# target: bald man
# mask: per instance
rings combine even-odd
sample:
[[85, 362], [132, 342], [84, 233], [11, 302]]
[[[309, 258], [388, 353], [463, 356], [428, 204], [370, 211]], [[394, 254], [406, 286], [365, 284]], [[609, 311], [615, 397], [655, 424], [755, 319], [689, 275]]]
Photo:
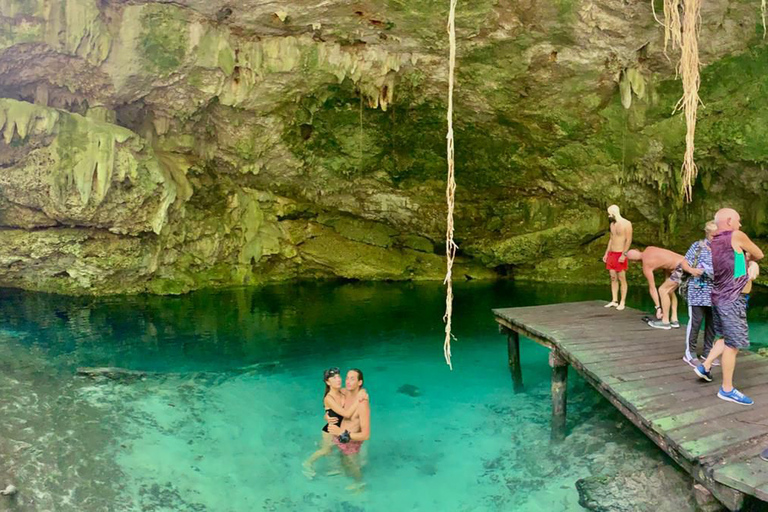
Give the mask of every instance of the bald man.
[[756, 262], [764, 257], [763, 253], [741, 229], [740, 216], [734, 209], [724, 208], [716, 212], [715, 219], [718, 230], [711, 243], [712, 260], [714, 275], [714, 284], [712, 293], [713, 317], [717, 340], [705, 361], [694, 370], [699, 377], [708, 382], [712, 381], [710, 370], [715, 359], [721, 356], [722, 372], [722, 384], [717, 395], [721, 399], [742, 405], [753, 405], [753, 400], [733, 387], [733, 379], [738, 351], [749, 346], [749, 335], [746, 315], [747, 303], [753, 280], [759, 276], [759, 268]]
[[[607, 210], [610, 226], [610, 235], [607, 248], [602, 259], [605, 264], [610, 276], [612, 298], [611, 302], [605, 305], [606, 308], [616, 307], [619, 311], [625, 309], [625, 304], [627, 292], [626, 272], [628, 265], [626, 252], [631, 245], [633, 230], [631, 222], [623, 218], [617, 205], [611, 205]], [[621, 299], [618, 303], [619, 285], [621, 283]]]
[[[657, 320], [649, 322], [649, 326], [666, 330], [679, 326], [677, 311], [677, 300], [675, 292], [680, 282], [683, 271], [697, 277], [701, 275], [704, 270], [691, 267], [686, 260], [684, 256], [663, 248], [648, 246], [643, 252], [635, 249], [626, 252], [629, 260], [642, 262], [643, 273], [647, 280], [651, 297], [655, 305]], [[655, 270], [664, 270], [665, 281], [657, 291], [654, 274]]]

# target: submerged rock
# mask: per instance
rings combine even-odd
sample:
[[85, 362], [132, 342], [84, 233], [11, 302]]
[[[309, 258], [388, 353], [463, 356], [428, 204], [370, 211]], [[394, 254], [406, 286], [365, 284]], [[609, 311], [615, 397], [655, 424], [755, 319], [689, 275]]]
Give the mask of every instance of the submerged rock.
[[579, 494], [579, 504], [588, 510], [595, 512], [696, 512], [696, 506], [692, 492], [692, 480], [668, 465], [662, 465], [650, 471], [626, 472], [608, 476], [594, 476], [580, 479], [575, 483]]
[[420, 389], [416, 386], [409, 384], [404, 384], [398, 388], [397, 392], [413, 397], [417, 397], [421, 396]]

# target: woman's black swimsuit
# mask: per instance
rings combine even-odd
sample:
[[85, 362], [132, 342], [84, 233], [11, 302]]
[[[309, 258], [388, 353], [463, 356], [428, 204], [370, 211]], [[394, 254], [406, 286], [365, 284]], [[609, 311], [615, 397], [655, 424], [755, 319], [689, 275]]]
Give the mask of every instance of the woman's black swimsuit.
[[[337, 424], [336, 425], [340, 427], [343, 420], [343, 416], [340, 415], [331, 409], [326, 409], [328, 416], [337, 418], [339, 420]], [[327, 433], [328, 431], [328, 424], [326, 424], [323, 428], [322, 430]]]

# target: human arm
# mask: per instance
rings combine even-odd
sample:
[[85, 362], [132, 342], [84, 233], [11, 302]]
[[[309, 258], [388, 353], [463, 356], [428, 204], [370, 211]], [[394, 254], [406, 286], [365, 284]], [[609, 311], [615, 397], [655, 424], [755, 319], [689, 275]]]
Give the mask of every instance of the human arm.
[[764, 255], [761, 249], [742, 231], [735, 231], [732, 236], [732, 245], [736, 246], [749, 255], [749, 261], [758, 261], [763, 259]]
[[759, 276], [760, 268], [759, 270], [759, 265], [754, 261], [750, 261], [748, 267], [748, 274], [750, 281], [754, 280]]
[[602, 258], [603, 263], [607, 262], [607, 259], [608, 253], [610, 250], [612, 235], [612, 233], [610, 233], [606, 249], [604, 254]]
[[341, 405], [333, 396], [327, 395], [325, 398], [324, 403], [327, 409], [331, 409], [337, 414], [345, 418], [349, 418], [353, 415], [357, 408], [360, 402], [356, 400], [346, 408]]
[[357, 415], [359, 422], [360, 430], [356, 432], [350, 432], [346, 429], [342, 430], [339, 425], [330, 424], [328, 428], [329, 433], [335, 436], [342, 436], [346, 432], [350, 435], [347, 441], [342, 438], [341, 442], [347, 442], [349, 440], [362, 442], [368, 440], [370, 436], [370, 407], [367, 395], [364, 400], [360, 400], [357, 409]]
[[702, 268], [706, 276], [713, 280], [714, 278], [714, 273], [712, 261], [712, 257], [711, 250], [707, 247], [701, 249], [698, 268]]
[[655, 285], [655, 278], [653, 272], [653, 270], [647, 267], [643, 267], [643, 272], [648, 282], [649, 288], [649, 292], [654, 303], [657, 312], [661, 310], [658, 292]]
[[694, 268], [688, 263], [687, 259], [683, 258], [681, 262], [682, 269], [686, 272], [692, 275], [697, 277], [703, 274], [703, 269], [699, 268]]
[[619, 258], [619, 262], [623, 263], [627, 258], [626, 254], [630, 247], [632, 242], [633, 230], [631, 222], [627, 222], [625, 230], [625, 242], [623, 247], [622, 254]]

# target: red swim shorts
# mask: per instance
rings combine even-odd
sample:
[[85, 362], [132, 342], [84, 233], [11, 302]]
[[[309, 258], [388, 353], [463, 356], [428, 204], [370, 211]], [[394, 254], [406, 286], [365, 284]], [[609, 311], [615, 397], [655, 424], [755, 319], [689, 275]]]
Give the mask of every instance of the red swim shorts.
[[346, 443], [340, 443], [338, 436], [334, 436], [333, 441], [334, 443], [344, 455], [351, 455], [359, 453], [361, 447], [363, 443], [362, 441], [350, 441]]
[[626, 271], [628, 267], [628, 260], [626, 257], [623, 262], [619, 262], [619, 258], [622, 256], [622, 252], [608, 252], [606, 262], [606, 270], [613, 270], [619, 272]]

